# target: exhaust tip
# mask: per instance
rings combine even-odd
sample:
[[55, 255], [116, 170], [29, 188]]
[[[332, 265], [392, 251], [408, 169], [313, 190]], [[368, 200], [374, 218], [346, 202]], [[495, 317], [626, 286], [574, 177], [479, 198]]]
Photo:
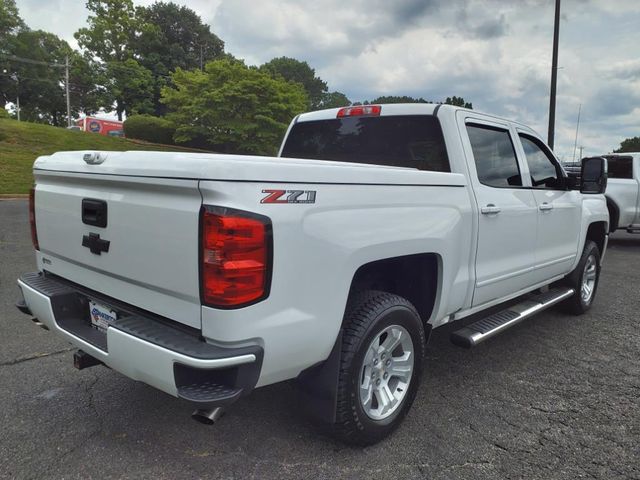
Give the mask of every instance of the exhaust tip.
[[208, 425], [212, 425], [220, 419], [224, 413], [224, 409], [221, 407], [216, 407], [211, 409], [199, 409], [195, 410], [192, 414], [192, 418], [196, 421], [203, 424]]

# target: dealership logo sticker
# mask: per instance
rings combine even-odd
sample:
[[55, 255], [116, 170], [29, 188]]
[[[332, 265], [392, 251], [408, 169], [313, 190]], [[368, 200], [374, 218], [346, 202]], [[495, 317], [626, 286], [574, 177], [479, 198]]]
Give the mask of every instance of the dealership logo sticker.
[[294, 190], [286, 190], [266, 189], [261, 192], [268, 195], [262, 198], [260, 203], [267, 204], [310, 204], [315, 203], [316, 195], [316, 191]]

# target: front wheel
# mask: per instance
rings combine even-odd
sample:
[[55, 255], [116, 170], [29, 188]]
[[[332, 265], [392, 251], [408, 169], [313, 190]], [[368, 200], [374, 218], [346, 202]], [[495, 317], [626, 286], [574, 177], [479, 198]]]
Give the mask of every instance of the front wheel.
[[565, 279], [564, 283], [575, 290], [575, 294], [562, 304], [565, 310], [576, 315], [583, 314], [591, 308], [596, 292], [599, 280], [600, 270], [600, 253], [598, 247], [593, 241], [587, 240], [580, 260], [573, 272]]
[[356, 295], [349, 303], [345, 318], [337, 397], [336, 421], [333, 432], [342, 440], [352, 444], [369, 445], [379, 441], [391, 433], [401, 422], [413, 402], [419, 385], [426, 348], [424, 326], [415, 308], [406, 299], [390, 293], [375, 291], [369, 291]]

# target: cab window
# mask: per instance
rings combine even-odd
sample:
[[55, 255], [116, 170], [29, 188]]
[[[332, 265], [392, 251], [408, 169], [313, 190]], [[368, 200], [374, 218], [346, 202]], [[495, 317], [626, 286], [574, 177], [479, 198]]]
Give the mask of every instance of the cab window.
[[565, 182], [560, 166], [550, 153], [543, 147], [540, 141], [532, 137], [522, 134], [519, 135], [521, 141], [530, 173], [533, 188], [542, 189], [564, 189]]
[[481, 183], [487, 186], [501, 188], [522, 187], [522, 179], [514, 147], [508, 130], [476, 124], [467, 124], [467, 130], [476, 166], [478, 178]]

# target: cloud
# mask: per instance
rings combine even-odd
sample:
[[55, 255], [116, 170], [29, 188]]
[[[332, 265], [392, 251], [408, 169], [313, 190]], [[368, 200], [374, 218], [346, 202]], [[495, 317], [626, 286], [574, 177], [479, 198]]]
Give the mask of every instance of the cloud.
[[[331, 89], [341, 91], [354, 101], [390, 94], [418, 96], [438, 101], [452, 95], [462, 96], [480, 110], [517, 119], [546, 135], [554, 7], [553, 0], [385, 0], [317, 0], [311, 3], [291, 0], [173, 0], [195, 10], [225, 42], [228, 51], [252, 64], [260, 64], [278, 56], [288, 56], [307, 61], [328, 84]], [[558, 79], [556, 150], [561, 157], [572, 157], [578, 106], [583, 105], [578, 143], [594, 154], [615, 148], [623, 138], [640, 134], [640, 61], [637, 57], [637, 47], [640, 43], [640, 2], [636, 0], [563, 0]], [[72, 33], [83, 25], [87, 11], [77, 5], [83, 0], [16, 0], [22, 15], [30, 26], [51, 31], [74, 43]], [[154, 0], [134, 0], [136, 4], [149, 4]]]

